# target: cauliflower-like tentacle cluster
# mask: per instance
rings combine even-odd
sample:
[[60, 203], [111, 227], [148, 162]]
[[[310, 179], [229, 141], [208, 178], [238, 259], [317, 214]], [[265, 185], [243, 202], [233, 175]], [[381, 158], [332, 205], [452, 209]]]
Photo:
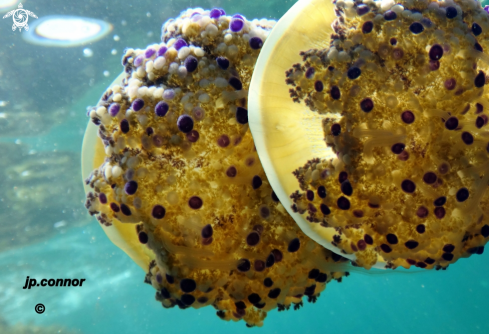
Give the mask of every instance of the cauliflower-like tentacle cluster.
[[261, 326], [268, 310], [286, 310], [294, 303], [297, 310], [306, 296], [312, 302], [332, 279], [341, 281], [346, 267], [344, 259], [318, 245], [303, 234], [281, 204], [270, 187], [257, 155], [248, 125], [247, 97], [249, 84], [256, 59], [262, 46], [275, 22], [264, 19], [249, 21], [240, 15], [228, 16], [220, 9], [209, 11], [190, 9], [165, 23], [162, 30], [162, 43], [148, 46], [145, 50], [127, 49], [123, 58], [126, 76], [122, 84], [108, 89], [99, 104], [89, 112], [92, 122], [99, 126], [98, 134], [105, 146], [106, 161], [88, 177], [86, 182], [93, 190], [87, 194], [87, 210], [109, 229], [112, 224], [135, 223], [133, 238], [146, 245], [154, 254], [155, 260], [150, 263], [145, 280], [157, 290], [156, 298], [164, 307], [197, 308], [212, 305], [221, 319], [238, 321], [242, 319], [250, 326]]
[[337, 228], [333, 244], [347, 254], [355, 254], [357, 264], [369, 268], [377, 262], [379, 254], [386, 262], [386, 267], [393, 268], [400, 266], [443, 269], [460, 258], [482, 253], [489, 236], [489, 195], [487, 191], [489, 176], [488, 94], [485, 90], [489, 61], [489, 15], [476, 0], [443, 1], [412, 0], [402, 1], [338, 1], [334, 4], [337, 18], [333, 25], [330, 47], [322, 50], [302, 50], [303, 62], [295, 65], [286, 73], [292, 100], [306, 104], [313, 111], [323, 116], [325, 143], [338, 155], [334, 160], [313, 159], [294, 172], [300, 188], [290, 197], [294, 199], [293, 211], [306, 215], [310, 223]]

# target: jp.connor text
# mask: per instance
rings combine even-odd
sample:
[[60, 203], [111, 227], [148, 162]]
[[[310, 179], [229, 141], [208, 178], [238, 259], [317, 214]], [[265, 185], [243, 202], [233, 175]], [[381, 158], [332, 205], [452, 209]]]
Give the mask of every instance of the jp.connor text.
[[81, 287], [83, 283], [87, 279], [42, 279], [39, 284], [36, 279], [32, 278], [28, 278], [30, 277], [28, 275], [26, 279], [25, 285], [22, 289], [31, 289], [31, 287], [38, 286], [46, 287], [47, 286], [52, 287], [56, 286], [57, 287], [63, 287], [68, 286]]

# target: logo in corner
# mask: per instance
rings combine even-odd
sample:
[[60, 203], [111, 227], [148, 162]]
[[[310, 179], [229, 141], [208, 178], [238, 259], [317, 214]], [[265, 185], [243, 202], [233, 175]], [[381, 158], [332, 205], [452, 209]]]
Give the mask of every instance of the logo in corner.
[[20, 32], [24, 27], [25, 31], [29, 31], [28, 20], [28, 16], [35, 17], [33, 18], [38, 18], [33, 12], [23, 9], [23, 5], [19, 2], [18, 9], [10, 11], [5, 15], [3, 16], [3, 20], [4, 19], [11, 16], [13, 17], [13, 23], [12, 30], [15, 31], [17, 27], [18, 27]]

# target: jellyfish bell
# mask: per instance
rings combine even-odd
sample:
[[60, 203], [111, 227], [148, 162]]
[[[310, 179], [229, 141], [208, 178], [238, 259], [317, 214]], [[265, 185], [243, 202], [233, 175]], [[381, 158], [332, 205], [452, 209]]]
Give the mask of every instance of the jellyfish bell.
[[[134, 232], [134, 226], [130, 224], [124, 224], [117, 220], [117, 218], [112, 218], [112, 223], [101, 223], [101, 227], [112, 242], [121, 249], [137, 264], [144, 270], [147, 270], [149, 264], [154, 258], [154, 254], [148, 250], [148, 248], [133, 238]], [[99, 128], [92, 122], [88, 122], [83, 140], [82, 149], [82, 176], [84, 180], [84, 186], [86, 194], [92, 194], [88, 197], [95, 196], [90, 183], [86, 181], [86, 177], [95, 169], [97, 169], [104, 164], [106, 156], [105, 148], [102, 141], [98, 136]], [[111, 89], [116, 86], [122, 86], [125, 76], [122, 72], [107, 89]], [[98, 104], [102, 103], [103, 98], [102, 96]]]
[[146, 49], [127, 49], [121, 60], [125, 70], [104, 93], [96, 106], [88, 108], [89, 124], [84, 137], [82, 165], [86, 194], [86, 209], [95, 216], [110, 239], [130, 256], [146, 273], [145, 282], [156, 288], [156, 299], [163, 307], [196, 308], [213, 305], [218, 311], [216, 315], [225, 320], [244, 320], [248, 326], [261, 326], [268, 311], [276, 309], [300, 308], [303, 299], [313, 302], [330, 281], [343, 279], [352, 268], [349, 262], [312, 241], [301, 231], [276, 198], [259, 162], [248, 125], [247, 94], [252, 71], [260, 49], [250, 36], [265, 40], [275, 21], [247, 21], [244, 17], [241, 32], [229, 40], [231, 17], [220, 11], [187, 10], [178, 17], [165, 23], [160, 44], [149, 45]]
[[101, 39], [111, 32], [113, 28], [111, 24], [101, 20], [91, 18], [72, 16], [46, 16], [34, 21], [29, 30], [24, 32], [22, 36], [27, 42], [38, 45], [54, 47], [72, 47], [79, 46], [94, 42]]
[[[487, 112], [485, 85], [489, 62], [485, 34], [489, 34], [489, 17], [478, 2], [462, 0], [448, 3], [426, 2], [414, 8], [411, 2], [360, 2], [343, 1], [333, 4], [327, 0], [300, 0], [283, 16], [267, 39], [258, 58], [250, 86], [249, 105], [249, 122], [259, 156], [271, 185], [279, 199], [303, 231], [316, 242], [364, 267], [394, 268], [398, 267], [443, 268], [463, 257], [482, 253], [489, 236], [487, 180], [489, 161], [485, 121], [477, 115]], [[472, 24], [459, 28], [461, 18], [468, 18]]]

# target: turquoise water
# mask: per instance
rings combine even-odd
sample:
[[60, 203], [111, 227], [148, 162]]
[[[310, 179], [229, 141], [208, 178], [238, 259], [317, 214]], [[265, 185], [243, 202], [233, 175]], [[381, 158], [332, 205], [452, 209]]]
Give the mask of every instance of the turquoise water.
[[[1, 197], [0, 220], [2, 240], [0, 247], [0, 315], [8, 326], [19, 323], [28, 326], [54, 326], [45, 331], [56, 334], [62, 327], [74, 333], [194, 333], [198, 332], [329, 333], [489, 333], [489, 254], [485, 254], [461, 260], [444, 271], [414, 272], [399, 272], [373, 275], [353, 273], [341, 283], [331, 282], [315, 304], [306, 303], [299, 311], [269, 312], [263, 327], [250, 329], [242, 322], [224, 322], [217, 317], [213, 308], [191, 309], [164, 309], [154, 299], [155, 290], [143, 282], [145, 273], [105, 236], [98, 223], [85, 213], [80, 169], [70, 167], [61, 170], [65, 177], [78, 180], [80, 186], [58, 194], [66, 203], [56, 196], [36, 202], [24, 202], [15, 190], [24, 180], [1, 174], [5, 192]], [[294, 1], [135, 1], [44, 1], [24, 1], [24, 8], [31, 10], [39, 17], [50, 15], [77, 15], [103, 19], [113, 24], [113, 31], [101, 40], [88, 45], [69, 48], [55, 48], [30, 45], [23, 41], [19, 32], [11, 32], [11, 19], [0, 21], [0, 101], [8, 101], [0, 110], [0, 142], [12, 152], [25, 152], [18, 156], [3, 154], [2, 168], [19, 166], [20, 174], [28, 170], [25, 166], [34, 152], [79, 155], [87, 119], [85, 115], [86, 106], [95, 104], [103, 90], [121, 70], [120, 59], [124, 47], [141, 48], [158, 40], [161, 23], [190, 6], [210, 7], [221, 6], [229, 13], [239, 12], [249, 17], [280, 17]], [[82, 277], [87, 280], [82, 287], [53, 287], [22, 289], [27, 276], [38, 278]], [[45, 190], [61, 179], [57, 169], [51, 168], [52, 173], [37, 182]], [[47, 310], [42, 314], [37, 314], [34, 309], [37, 303], [43, 303]], [[53, 215], [36, 214], [36, 206], [43, 210], [52, 209]], [[93, 51], [93, 56], [85, 57], [83, 52], [87, 47]], [[79, 161], [72, 161], [74, 166], [79, 166]]]
[[[445, 271], [434, 271], [412, 274], [389, 274], [375, 276], [352, 274], [341, 283], [331, 282], [315, 304], [306, 303], [299, 311], [269, 312], [263, 328], [246, 328], [243, 323], [224, 322], [217, 317], [213, 308], [193, 309], [163, 309], [154, 299], [154, 289], [143, 282], [144, 272], [118, 248], [109, 242], [102, 230], [95, 224], [80, 228], [74, 228], [45, 242], [0, 254], [0, 289], [1, 293], [0, 302], [1, 314], [9, 321], [50, 325], [57, 324], [86, 333], [169, 333], [222, 332], [245, 333], [255, 332], [266, 333], [463, 333], [488, 333], [489, 329], [487, 318], [489, 307], [489, 281], [488, 254], [460, 261]], [[34, 288], [22, 291], [26, 276], [34, 274], [38, 277], [85, 277], [87, 281], [82, 288]], [[34, 312], [34, 306], [41, 301], [46, 307], [45, 314], [39, 315]]]

